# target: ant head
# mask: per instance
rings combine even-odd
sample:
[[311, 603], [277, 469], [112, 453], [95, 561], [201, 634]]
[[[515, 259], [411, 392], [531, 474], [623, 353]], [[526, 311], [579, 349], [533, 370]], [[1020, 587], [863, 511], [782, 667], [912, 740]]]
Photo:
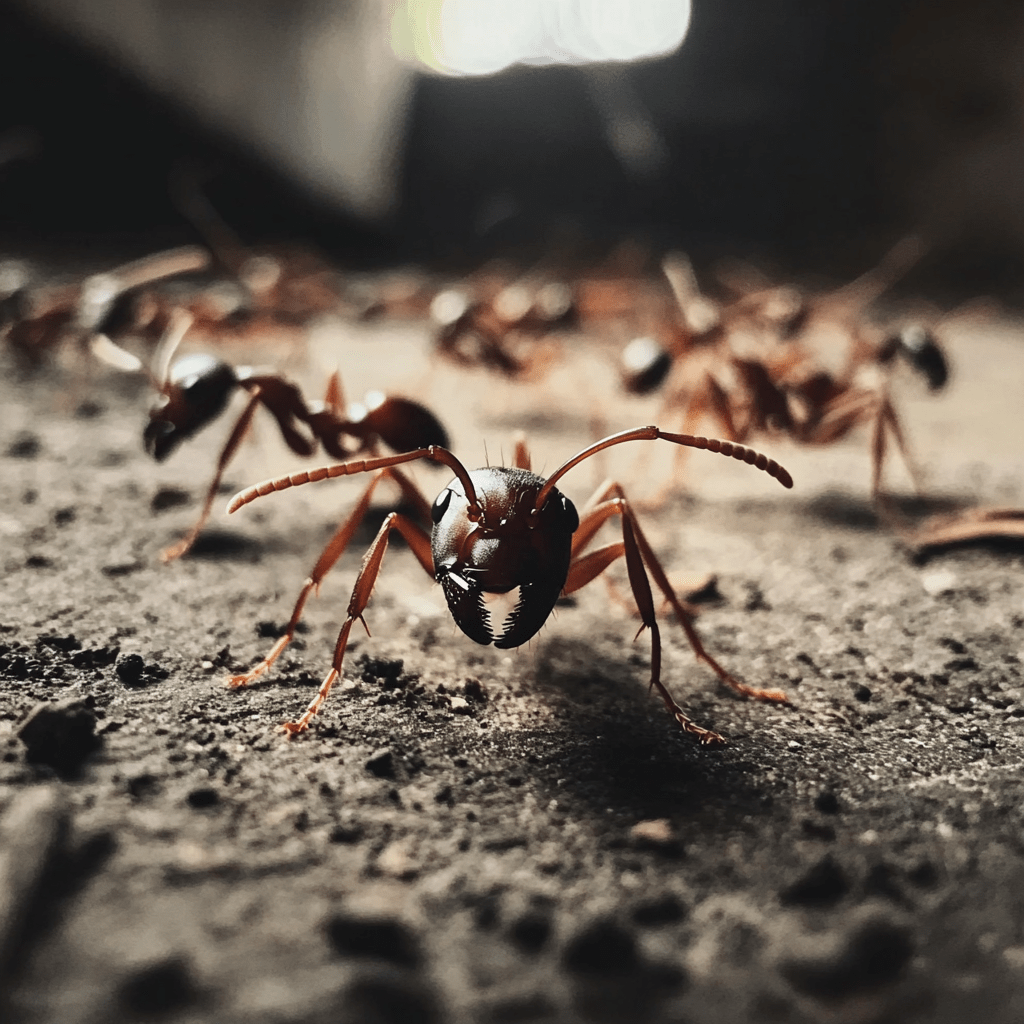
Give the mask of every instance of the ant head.
[[902, 357], [914, 370], [924, 377], [931, 391], [941, 390], [947, 382], [949, 373], [948, 366], [944, 353], [931, 331], [919, 324], [909, 324], [885, 340], [879, 352], [879, 361], [887, 364], [897, 356]]
[[[438, 496], [432, 507], [433, 530], [431, 543], [436, 579], [441, 585], [452, 616], [465, 634], [478, 643], [505, 649], [520, 646], [536, 634], [550, 614], [566, 582], [571, 555], [571, 538], [580, 521], [573, 503], [552, 487], [539, 511], [534, 509], [545, 479], [518, 468], [492, 467], [468, 473], [479, 503], [480, 514], [474, 517], [464, 484], [456, 477]], [[510, 594], [518, 589], [518, 599], [503, 623], [493, 623], [483, 600], [486, 594]]]
[[635, 395], [647, 395], [657, 390], [664, 382], [672, 366], [672, 355], [657, 341], [649, 336], [636, 337], [624, 348], [620, 360], [620, 373], [625, 391]]
[[150, 412], [150, 421], [145, 428], [144, 439], [147, 452], [159, 461], [166, 459], [177, 446], [216, 418], [225, 408], [238, 380], [235, 370], [227, 364], [209, 355], [197, 353], [185, 356], [175, 363], [163, 388], [163, 393]]

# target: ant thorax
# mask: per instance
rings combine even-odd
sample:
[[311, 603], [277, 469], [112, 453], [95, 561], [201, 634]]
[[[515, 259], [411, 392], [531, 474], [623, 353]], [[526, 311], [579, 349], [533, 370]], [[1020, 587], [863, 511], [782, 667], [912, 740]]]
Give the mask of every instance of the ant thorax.
[[[432, 508], [433, 527], [431, 543], [436, 579], [441, 585], [453, 616], [462, 630], [476, 642], [505, 648], [516, 647], [530, 639], [547, 619], [565, 583], [571, 556], [571, 539], [579, 521], [574, 505], [554, 488], [539, 511], [534, 512], [536, 499], [545, 481], [537, 475], [519, 468], [489, 467], [469, 473], [481, 514], [474, 516], [462, 482], [455, 478], [439, 495]], [[484, 594], [505, 594], [519, 588], [519, 600], [495, 635], [484, 602]]]

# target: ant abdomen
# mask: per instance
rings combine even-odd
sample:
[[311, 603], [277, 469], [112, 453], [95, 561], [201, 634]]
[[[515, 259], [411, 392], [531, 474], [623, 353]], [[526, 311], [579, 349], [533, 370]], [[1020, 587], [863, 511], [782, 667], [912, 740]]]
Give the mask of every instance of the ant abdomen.
[[369, 393], [362, 404], [350, 407], [348, 413], [354, 426], [362, 426], [370, 433], [377, 435], [394, 452], [405, 452], [433, 445], [446, 448], [450, 445], [447, 432], [437, 418], [425, 406], [411, 400], [387, 395], [375, 391]]

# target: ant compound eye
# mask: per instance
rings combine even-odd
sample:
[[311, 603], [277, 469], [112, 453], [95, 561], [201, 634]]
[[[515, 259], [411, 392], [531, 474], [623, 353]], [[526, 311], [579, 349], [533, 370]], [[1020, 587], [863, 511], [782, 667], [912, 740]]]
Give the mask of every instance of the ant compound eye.
[[432, 521], [435, 525], [439, 523], [445, 514], [451, 501], [452, 493], [451, 489], [447, 488], [439, 494], [432, 505], [431, 514]]
[[566, 517], [566, 524], [571, 532], [575, 532], [579, 525], [579, 518], [578, 513], [573, 503], [566, 497], [562, 494], [561, 500], [563, 511]]

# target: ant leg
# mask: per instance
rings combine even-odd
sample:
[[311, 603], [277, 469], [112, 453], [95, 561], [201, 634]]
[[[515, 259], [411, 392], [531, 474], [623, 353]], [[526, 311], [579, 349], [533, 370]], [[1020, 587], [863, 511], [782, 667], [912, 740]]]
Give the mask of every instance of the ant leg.
[[[584, 505], [580, 509], [580, 525], [573, 535], [571, 552], [574, 559], [586, 548], [607, 518], [595, 517], [590, 516], [591, 511], [612, 498], [625, 498], [625, 494], [618, 482], [611, 478], [602, 483]], [[713, 573], [708, 575], [687, 581], [682, 589], [685, 596], [704, 592], [716, 583], [717, 578]], [[634, 609], [621, 593], [611, 579], [607, 579], [606, 584], [610, 597], [632, 613]], [[700, 611], [684, 596], [682, 603], [692, 618], [696, 618]], [[595, 575], [603, 571], [603, 567]]]
[[202, 509], [197, 520], [187, 535], [178, 543], [163, 550], [160, 555], [160, 560], [165, 563], [172, 561], [182, 556], [192, 547], [209, 517], [216, 494], [224, 472], [237, 451], [245, 434], [249, 427], [256, 410], [262, 399], [262, 394], [258, 388], [252, 392], [247, 404], [236, 422], [219, 456], [214, 476], [208, 488]]
[[407, 541], [423, 567], [432, 578], [434, 574], [430, 548], [430, 539], [425, 530], [399, 513], [392, 512], [386, 518], [364, 559], [353, 589], [345, 620], [338, 635], [331, 669], [325, 677], [316, 695], [297, 721], [284, 723], [283, 728], [290, 736], [305, 731], [313, 717], [317, 714], [335, 682], [341, 677], [344, 657], [352, 625], [359, 620], [367, 627], [363, 616], [379, 573], [391, 530], [396, 528]]
[[339, 372], [334, 370], [328, 379], [324, 400], [325, 405], [339, 420], [343, 419], [346, 405]]
[[416, 509], [418, 518], [424, 525], [431, 524], [431, 503], [425, 496], [420, 488], [407, 476], [395, 467], [389, 470], [387, 474], [399, 487], [405, 501]]
[[[300, 591], [285, 631], [264, 659], [246, 673], [229, 678], [228, 685], [235, 688], [247, 685], [268, 670], [287, 646], [293, 639], [306, 602], [311, 593], [318, 591], [324, 579], [343, 554], [367, 512], [374, 491], [380, 481], [387, 476], [393, 478], [393, 471], [385, 469], [378, 471], [373, 477], [348, 517], [327, 543]], [[433, 567], [428, 544], [425, 563], [423, 550], [414, 547], [414, 551], [425, 569], [432, 575]], [[426, 517], [429, 522], [429, 506]]]
[[[894, 439], [913, 482], [916, 491], [920, 494], [923, 490], [923, 481], [920, 469], [910, 452], [898, 417], [889, 399], [885, 397], [880, 405], [878, 416], [888, 428]], [[873, 478], [873, 494], [877, 495], [880, 487], [881, 467], [879, 466]]]
[[[741, 695], [774, 702], [787, 702], [787, 697], [782, 691], [775, 689], [768, 690], [749, 687], [738, 680], [713, 658], [703, 645], [693, 624], [694, 615], [688, 605], [679, 598], [643, 533], [635, 513], [618, 483], [608, 487], [616, 496], [598, 505], [582, 518], [578, 532], [584, 531], [592, 538], [599, 526], [615, 515], [621, 516], [624, 524], [628, 521], [643, 561], [658, 587], [673, 610], [697, 658], [707, 664], [725, 684]], [[596, 576], [613, 561], [615, 557], [601, 556], [599, 552], [607, 550], [611, 556], [611, 545], [606, 549], [600, 549], [585, 557], [579, 557], [576, 550], [563, 593], [568, 594], [579, 589]], [[636, 598], [636, 589], [631, 571], [630, 580]], [[608, 558], [602, 566], [601, 557]], [[645, 611], [640, 607], [642, 620]]]
[[598, 575], [616, 559], [625, 555], [631, 588], [642, 620], [640, 632], [647, 627], [651, 632], [651, 668], [650, 687], [656, 690], [671, 715], [683, 730], [695, 736], [703, 744], [725, 744], [724, 736], [702, 727], [692, 720], [675, 701], [661, 680], [661, 640], [650, 585], [636, 541], [630, 517], [623, 515], [622, 521], [623, 541], [596, 550], [572, 563], [563, 593], [567, 594], [579, 589]]
[[299, 388], [295, 384], [276, 374], [252, 374], [239, 380], [240, 384], [247, 389], [260, 391], [262, 403], [275, 419], [283, 439], [290, 449], [302, 458], [312, 456], [316, 450], [316, 437], [310, 438], [296, 428], [295, 422], [299, 421], [308, 424], [310, 411]]
[[514, 434], [514, 444], [513, 465], [514, 467], [530, 471], [532, 467], [530, 453], [526, 441], [525, 434], [521, 431]]
[[919, 553], [926, 550], [976, 540], [1005, 539], [1024, 540], [1024, 509], [1005, 507], [981, 507], [950, 515], [940, 515], [929, 518], [916, 530], [903, 531], [905, 541]]

